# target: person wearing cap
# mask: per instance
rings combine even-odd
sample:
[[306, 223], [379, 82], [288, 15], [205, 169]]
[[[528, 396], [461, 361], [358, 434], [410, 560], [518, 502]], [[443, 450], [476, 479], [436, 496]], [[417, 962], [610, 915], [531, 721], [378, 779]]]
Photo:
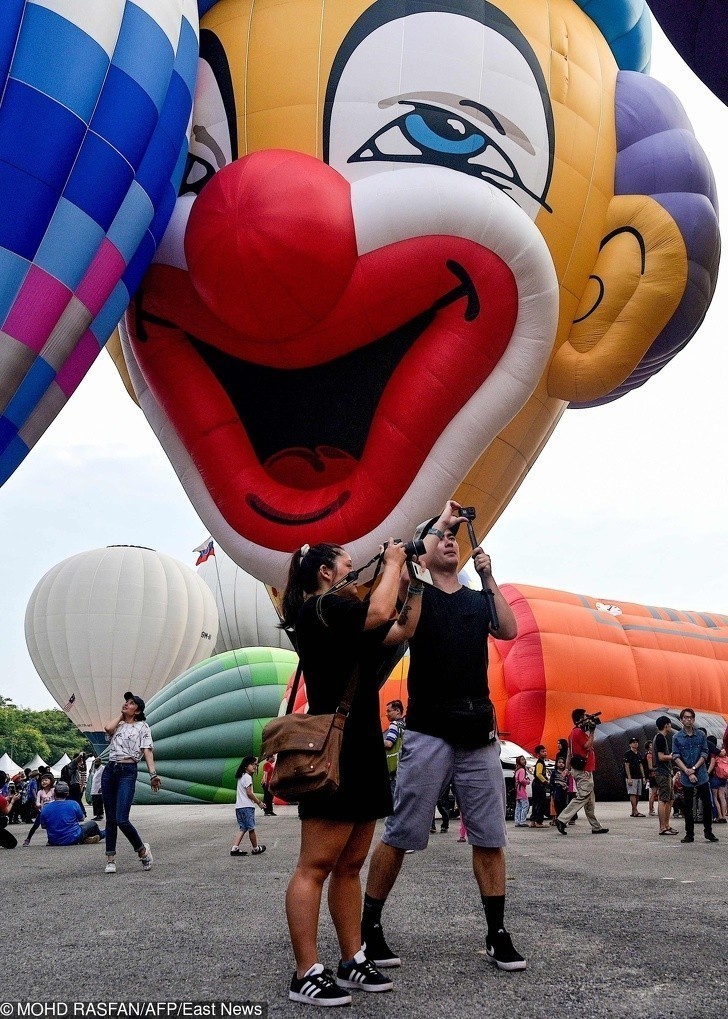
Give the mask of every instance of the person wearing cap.
[[657, 732], [653, 740], [652, 751], [653, 767], [657, 783], [658, 795], [658, 807], [659, 835], [675, 835], [679, 832], [670, 825], [670, 816], [674, 797], [673, 776], [672, 741], [672, 726], [669, 716], [663, 715], [656, 719]]
[[80, 806], [74, 799], [69, 798], [70, 792], [69, 785], [64, 781], [60, 781], [55, 784], [54, 793], [56, 798], [46, 803], [40, 814], [40, 825], [47, 832], [48, 845], [56, 847], [97, 843], [103, 838], [105, 833], [100, 830], [96, 821], [85, 821], [85, 815]]
[[624, 767], [626, 779], [626, 786], [631, 805], [631, 817], [645, 818], [638, 808], [643, 786], [646, 781], [642, 758], [639, 752], [639, 740], [637, 736], [630, 738], [629, 747], [624, 756]]
[[148, 770], [152, 791], [157, 792], [161, 786], [161, 780], [155, 768], [151, 730], [145, 718], [145, 701], [130, 691], [125, 693], [120, 715], [104, 728], [110, 738], [109, 761], [103, 772], [101, 783], [101, 789], [106, 817], [106, 849], [107, 859], [105, 873], [116, 873], [115, 855], [118, 829], [122, 831], [139, 857], [145, 871], [152, 870], [153, 858], [149, 844], [144, 842], [129, 818], [136, 783], [138, 762], [144, 757]]
[[[408, 850], [423, 850], [427, 845], [434, 808], [441, 790], [453, 781], [473, 854], [473, 867], [487, 921], [486, 951], [488, 960], [504, 970], [525, 970], [526, 962], [514, 947], [504, 924], [506, 877], [504, 848], [507, 842], [505, 820], [505, 787], [487, 676], [487, 642], [490, 631], [490, 608], [483, 592], [463, 587], [458, 579], [459, 549], [454, 534], [465, 519], [460, 504], [449, 500], [440, 516], [421, 525], [415, 534], [425, 542], [426, 564], [433, 583], [424, 585], [420, 617], [410, 644], [407, 723], [398, 769], [393, 812], [371, 860], [362, 917], [362, 934], [368, 957], [380, 968], [399, 966], [402, 960], [386, 945], [381, 922], [382, 909], [394, 885]], [[475, 567], [492, 593], [499, 622], [498, 638], [509, 641], [517, 635], [516, 617], [493, 578], [490, 557], [477, 547], [473, 554]]]

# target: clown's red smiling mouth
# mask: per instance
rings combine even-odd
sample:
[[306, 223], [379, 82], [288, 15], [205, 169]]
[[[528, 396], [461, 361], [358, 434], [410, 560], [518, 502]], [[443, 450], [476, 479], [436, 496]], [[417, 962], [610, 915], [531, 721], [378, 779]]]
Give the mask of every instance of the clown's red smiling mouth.
[[[510, 268], [490, 250], [460, 237], [430, 236], [400, 241], [360, 257], [346, 291], [325, 320], [289, 339], [263, 343], [222, 322], [202, 303], [185, 271], [164, 265], [153, 266], [127, 323], [138, 363], [151, 389], [186, 448], [217, 507], [231, 527], [256, 543], [288, 551], [303, 541], [338, 540], [344, 517], [355, 533], [366, 534], [385, 518], [413, 481], [438, 438], [496, 366], [511, 338], [518, 310], [518, 293]], [[343, 348], [347, 352], [329, 360], [315, 352]]]
[[[188, 334], [187, 338], [230, 398], [264, 471], [288, 487], [303, 489], [319, 488], [325, 476], [327, 483], [344, 482], [363, 454], [372, 421], [384, 389], [405, 354], [432, 323], [438, 311], [455, 302], [465, 301], [462, 313], [465, 321], [474, 321], [480, 313], [480, 300], [470, 275], [459, 263], [449, 260], [446, 267], [459, 282], [428, 309], [383, 338], [326, 363], [296, 370], [280, 369], [241, 360]], [[351, 493], [344, 489], [331, 503], [310, 514], [289, 513], [269, 505], [255, 493], [249, 493], [245, 500], [252, 510], [269, 521], [292, 525], [313, 523], [332, 514], [347, 502]], [[282, 406], [296, 408], [295, 416], [273, 416], [266, 410], [271, 392]]]

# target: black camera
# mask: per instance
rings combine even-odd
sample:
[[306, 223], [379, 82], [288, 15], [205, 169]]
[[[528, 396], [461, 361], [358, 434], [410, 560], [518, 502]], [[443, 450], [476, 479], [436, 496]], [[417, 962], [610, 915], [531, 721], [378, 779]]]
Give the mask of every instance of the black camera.
[[476, 508], [472, 506], [462, 507], [460, 511], [460, 516], [465, 517], [469, 521], [474, 521], [477, 515]]
[[596, 712], [592, 714], [586, 713], [580, 721], [576, 723], [576, 726], [586, 732], [594, 732], [597, 726], [601, 724], [600, 715], [601, 717], [601, 712]]
[[[401, 539], [393, 539], [393, 544], [402, 544], [407, 560], [410, 561], [426, 554], [426, 549], [423, 538], [415, 538], [409, 541], [403, 543]], [[389, 543], [385, 542], [383, 546], [386, 549]]]

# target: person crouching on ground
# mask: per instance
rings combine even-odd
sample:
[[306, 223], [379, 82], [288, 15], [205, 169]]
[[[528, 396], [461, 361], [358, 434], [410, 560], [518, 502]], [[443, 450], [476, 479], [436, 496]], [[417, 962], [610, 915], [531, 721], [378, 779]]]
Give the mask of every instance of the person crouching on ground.
[[[304, 545], [292, 558], [282, 605], [284, 626], [295, 626], [296, 642], [305, 679], [310, 715], [334, 712], [357, 667], [358, 682], [343, 732], [339, 788], [332, 794], [312, 793], [300, 799], [301, 837], [300, 855], [286, 894], [287, 917], [296, 964], [289, 991], [290, 1000], [322, 1006], [351, 1004], [350, 989], [379, 992], [391, 990], [393, 985], [363, 954], [360, 920], [361, 900], [360, 872], [371, 843], [376, 820], [390, 814], [393, 805], [379, 718], [378, 677], [388, 649], [409, 638], [419, 613], [421, 591], [410, 587], [397, 620], [393, 620], [405, 557], [403, 547], [390, 541], [384, 550], [381, 579], [368, 601], [359, 601], [353, 582], [328, 594], [352, 569], [351, 557], [336, 544]], [[336, 977], [318, 961], [317, 937], [322, 888], [328, 877], [328, 906], [337, 934], [341, 955]]]
[[55, 799], [45, 804], [40, 814], [40, 826], [47, 831], [48, 846], [65, 846], [98, 843], [106, 834], [100, 830], [96, 821], [86, 821], [84, 812], [76, 800], [69, 798], [70, 790], [67, 782], [59, 781], [54, 787]]
[[40, 818], [41, 812], [46, 804], [55, 800], [55, 789], [54, 791], [55, 779], [51, 773], [47, 772], [42, 775], [40, 779], [40, 785], [36, 797], [36, 804], [37, 814], [33, 823], [22, 845], [27, 848], [30, 844], [33, 836], [40, 825]]

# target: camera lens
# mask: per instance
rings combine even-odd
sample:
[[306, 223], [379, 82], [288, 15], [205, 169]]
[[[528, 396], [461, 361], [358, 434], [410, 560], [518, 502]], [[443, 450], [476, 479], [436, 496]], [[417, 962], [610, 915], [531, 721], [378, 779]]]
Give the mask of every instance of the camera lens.
[[408, 559], [412, 559], [426, 554], [426, 549], [423, 538], [416, 538], [405, 543], [404, 546], [405, 553]]

